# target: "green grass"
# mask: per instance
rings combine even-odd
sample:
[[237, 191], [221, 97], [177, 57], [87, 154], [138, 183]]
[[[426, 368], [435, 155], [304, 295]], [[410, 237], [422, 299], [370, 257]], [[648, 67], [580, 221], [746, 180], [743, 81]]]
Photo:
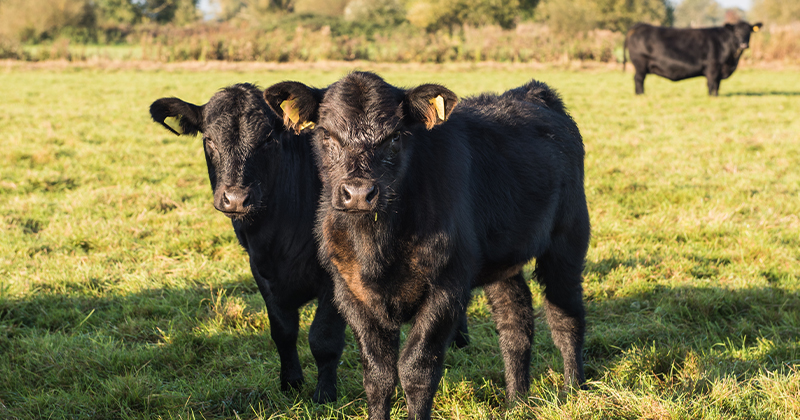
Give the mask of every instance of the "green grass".
[[[299, 348], [308, 382], [298, 394], [282, 394], [277, 383], [279, 365], [263, 303], [227, 219], [213, 209], [200, 139], [174, 136], [148, 120], [147, 106], [162, 95], [203, 103], [221, 86], [247, 80], [264, 86], [290, 78], [322, 87], [342, 76], [349, 68], [333, 66], [312, 70], [171, 71], [76, 68], [30, 70], [8, 65], [0, 78], [0, 364], [0, 418], [340, 418], [365, 417], [366, 409], [357, 350], [350, 335], [340, 369], [339, 402], [321, 406], [310, 403], [316, 372], [305, 337], [315, 306], [304, 308]], [[533, 384], [527, 401], [508, 411], [504, 406], [502, 360], [484, 296], [478, 291], [469, 312], [472, 343], [467, 349], [449, 352], [434, 409], [435, 418], [650, 419], [800, 419], [800, 100], [800, 74], [795, 71], [741, 70], [722, 83], [720, 98], [707, 98], [704, 78], [674, 83], [650, 76], [646, 96], [634, 97], [632, 75], [610, 70], [573, 71], [522, 66], [380, 66], [380, 72], [392, 83], [405, 86], [437, 80], [462, 95], [514, 87], [534, 77], [559, 89], [582, 131], [586, 147], [586, 186], [594, 233], [584, 275], [588, 325], [585, 354], [589, 391], [559, 394], [562, 365], [543, 318], [538, 287], [531, 282], [538, 315], [531, 371]], [[398, 389], [395, 415], [405, 417], [403, 395]]]

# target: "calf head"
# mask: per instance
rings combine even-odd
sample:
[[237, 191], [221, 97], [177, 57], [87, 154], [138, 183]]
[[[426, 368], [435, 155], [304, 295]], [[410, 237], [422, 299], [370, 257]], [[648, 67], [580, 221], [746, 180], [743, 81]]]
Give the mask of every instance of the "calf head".
[[762, 28], [762, 23], [756, 23], [754, 26], [744, 21], [740, 21], [734, 24], [725, 24], [725, 28], [733, 33], [735, 41], [737, 42], [737, 46], [740, 51], [748, 48], [750, 37], [752, 32], [757, 32]]
[[214, 194], [214, 207], [232, 219], [242, 220], [257, 213], [264, 206], [264, 199], [276, 177], [279, 163], [278, 140], [286, 131], [281, 123], [263, 100], [261, 92], [256, 86], [248, 84], [238, 84], [220, 90], [205, 104], [200, 106], [189, 103], [177, 98], [160, 98], [151, 105], [150, 112], [153, 119], [177, 135], [192, 135], [202, 133], [209, 178]]
[[333, 209], [345, 213], [369, 215], [387, 211], [391, 202], [397, 197], [407, 171], [409, 158], [413, 151], [415, 141], [421, 141], [413, 135], [423, 130], [430, 130], [446, 120], [459, 100], [454, 93], [440, 85], [426, 84], [407, 90], [392, 86], [375, 74], [366, 72], [353, 72], [321, 92], [296, 82], [283, 82], [266, 89], [265, 96], [270, 107], [291, 126], [298, 128], [314, 123], [313, 144], [325, 191]]

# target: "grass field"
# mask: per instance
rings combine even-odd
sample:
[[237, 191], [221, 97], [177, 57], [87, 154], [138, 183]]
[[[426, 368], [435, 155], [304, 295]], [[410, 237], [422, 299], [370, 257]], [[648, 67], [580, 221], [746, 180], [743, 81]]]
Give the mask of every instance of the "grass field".
[[[256, 418], [364, 418], [366, 410], [357, 350], [350, 335], [340, 368], [339, 402], [321, 406], [310, 403], [316, 372], [305, 337], [315, 306], [304, 309], [299, 345], [307, 382], [298, 394], [281, 394], [277, 380], [279, 365], [263, 303], [227, 218], [213, 209], [200, 138], [176, 137], [150, 121], [147, 109], [152, 100], [168, 95], [203, 104], [219, 87], [245, 80], [265, 86], [290, 78], [323, 87], [350, 69], [335, 65], [308, 70], [244, 68], [240, 70], [189, 71], [178, 68], [104, 70], [93, 68], [27, 69], [10, 63], [0, 71], [0, 419]], [[534, 77], [559, 89], [581, 129], [586, 147], [586, 187], [594, 233], [584, 275], [588, 325], [585, 358], [590, 390], [561, 395], [561, 361], [542, 316], [538, 317], [531, 370], [533, 385], [527, 400], [509, 411], [504, 406], [502, 360], [484, 297], [477, 290], [469, 314], [472, 345], [448, 352], [445, 373], [434, 406], [435, 418], [589, 419], [800, 419], [800, 100], [800, 72], [742, 69], [721, 84], [720, 98], [707, 98], [704, 78], [672, 83], [652, 76], [645, 81], [646, 96], [634, 97], [632, 74], [606, 69], [576, 71], [526, 66], [383, 66], [379, 71], [389, 82], [404, 86], [437, 80], [462, 95], [513, 88]], [[398, 387], [395, 416], [404, 417], [404, 401]], [[531, 281], [538, 316], [541, 299], [537, 284]]]

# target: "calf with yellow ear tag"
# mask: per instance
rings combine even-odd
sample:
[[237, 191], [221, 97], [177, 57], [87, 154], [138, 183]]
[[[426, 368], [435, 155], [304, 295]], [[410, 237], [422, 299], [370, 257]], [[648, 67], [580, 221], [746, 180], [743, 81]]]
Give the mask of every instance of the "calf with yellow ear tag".
[[[299, 308], [315, 298], [319, 302], [309, 331], [308, 342], [317, 366], [318, 378], [312, 399], [322, 403], [336, 400], [337, 368], [344, 344], [344, 322], [333, 303], [333, 282], [318, 261], [313, 230], [315, 214], [321, 187], [308, 136], [296, 122], [300, 113], [294, 111], [288, 121], [278, 117], [265, 102], [261, 90], [251, 84], [238, 84], [220, 90], [205, 105], [195, 105], [176, 98], [161, 98], [150, 106], [152, 119], [178, 135], [201, 134], [215, 208], [230, 218], [239, 243], [248, 253], [251, 271], [265, 302], [270, 322], [270, 332], [280, 358], [280, 388], [285, 391], [298, 390], [303, 382], [303, 372], [296, 345], [299, 331]], [[289, 100], [284, 107], [291, 109], [293, 104]]]
[[[584, 381], [582, 352], [585, 323], [580, 281], [591, 230], [583, 184], [583, 146], [579, 131], [557, 94], [545, 85], [534, 81], [500, 95], [486, 94], [460, 100], [452, 91], [436, 83], [407, 88], [394, 87], [374, 73], [353, 72], [328, 87], [320, 97], [300, 83], [276, 85], [265, 89], [274, 110], [287, 98], [296, 99], [298, 123], [314, 121], [312, 142], [323, 185], [315, 231], [319, 242], [319, 257], [334, 279], [336, 303], [357, 339], [364, 369], [363, 381], [370, 419], [389, 419], [398, 379], [404, 391], [410, 419], [429, 420], [449, 341], [457, 339], [473, 287], [484, 288], [498, 332], [509, 402], [527, 396], [534, 320], [531, 293], [522, 268], [536, 257], [536, 278], [544, 285], [545, 308], [553, 339], [563, 356], [566, 387], [581, 387]], [[402, 324], [410, 324], [403, 347], [399, 348]]]

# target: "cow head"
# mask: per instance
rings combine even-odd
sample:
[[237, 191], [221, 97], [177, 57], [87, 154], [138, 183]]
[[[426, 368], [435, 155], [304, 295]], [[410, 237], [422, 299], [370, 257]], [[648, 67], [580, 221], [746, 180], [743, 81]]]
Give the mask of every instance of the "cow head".
[[279, 139], [290, 141], [293, 134], [288, 136], [283, 125], [265, 103], [260, 90], [256, 86], [248, 84], [238, 84], [220, 90], [204, 105], [200, 106], [189, 103], [177, 98], [160, 98], [151, 105], [150, 112], [153, 119], [177, 135], [192, 135], [202, 133], [209, 178], [214, 195], [214, 207], [233, 220], [245, 220], [264, 206], [263, 201], [279, 169]]
[[754, 26], [744, 21], [740, 21], [735, 24], [725, 24], [725, 28], [733, 33], [735, 41], [737, 42], [737, 47], [740, 51], [749, 48], [749, 43], [751, 32], [757, 32], [762, 28], [762, 23], [756, 23]]
[[[403, 184], [409, 158], [414, 148], [414, 133], [420, 130], [429, 130], [446, 121], [459, 99], [453, 92], [439, 85], [427, 84], [406, 90], [392, 86], [375, 74], [366, 72], [354, 72], [328, 87], [320, 101], [313, 90], [295, 82], [287, 82], [272, 86], [264, 92], [272, 108], [285, 119], [298, 119], [293, 124], [298, 127], [312, 123], [316, 124], [313, 136], [313, 143], [326, 195], [332, 208], [340, 212], [369, 215], [385, 212]], [[290, 97], [294, 101], [291, 110], [278, 105]]]

